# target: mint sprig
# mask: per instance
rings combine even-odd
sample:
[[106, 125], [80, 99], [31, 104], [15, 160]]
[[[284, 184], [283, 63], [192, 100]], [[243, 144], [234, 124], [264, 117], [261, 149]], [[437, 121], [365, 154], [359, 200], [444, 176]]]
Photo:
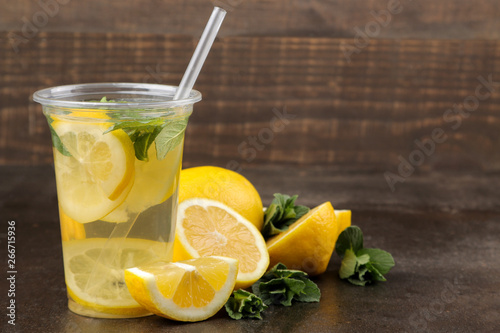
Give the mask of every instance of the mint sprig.
[[262, 319], [261, 314], [264, 310], [268, 308], [259, 297], [245, 290], [240, 289], [233, 292], [232, 296], [228, 300], [225, 305], [225, 309], [230, 317], [237, 320], [244, 318], [251, 318]]
[[154, 120], [134, 121], [124, 121], [116, 123], [105, 131], [103, 134], [113, 131], [121, 129], [126, 133], [127, 133], [133, 144], [136, 158], [142, 161], [148, 161], [148, 150], [161, 130], [163, 121], [160, 119], [152, 119]]
[[47, 118], [50, 131], [52, 137], [52, 141], [53, 145], [59, 152], [65, 156], [71, 157], [72, 155], [71, 154], [66, 148], [62, 142], [60, 138], [54, 129], [52, 125], [54, 121], [51, 117], [47, 115]]
[[305, 206], [295, 205], [295, 202], [299, 195], [292, 196], [275, 193], [274, 196], [275, 197], [264, 213], [264, 224], [261, 232], [266, 239], [287, 230], [291, 224], [292, 224], [305, 214], [309, 212], [309, 208]]
[[174, 149], [176, 146], [182, 142], [183, 137], [188, 120], [187, 116], [186, 118], [173, 119], [167, 122], [163, 119], [158, 119], [139, 121], [124, 121], [115, 124], [104, 132], [104, 134], [115, 130], [122, 129], [127, 133], [134, 145], [135, 155], [138, 160], [144, 161], [148, 161], [148, 151], [152, 143], [156, 142], [156, 152], [158, 161], [164, 159], [167, 153]]
[[252, 291], [261, 298], [265, 305], [277, 304], [285, 306], [292, 306], [292, 301], [307, 302], [319, 302], [321, 295], [320, 291], [317, 285], [309, 279], [308, 274], [302, 271], [296, 270], [289, 270], [283, 263], [277, 263], [272, 269], [259, 279], [256, 283], [252, 285]]
[[[157, 118], [150, 120], [139, 120], [131, 121], [123, 120], [122, 122], [116, 123], [102, 134], [121, 129], [127, 133], [133, 144], [136, 158], [141, 161], [149, 161], [148, 151], [153, 142], [155, 142], [156, 150], [156, 156], [158, 160], [163, 160], [168, 153], [181, 143], [184, 135], [188, 120], [188, 117], [169, 120], [166, 123], [164, 119]], [[99, 102], [117, 102], [113, 100], [108, 100], [105, 95]], [[137, 111], [145, 111], [138, 109], [133, 109], [131, 116], [134, 116]]]
[[355, 285], [364, 286], [372, 283], [376, 281], [386, 281], [384, 274], [388, 273], [395, 264], [394, 260], [391, 254], [381, 249], [369, 248], [363, 248], [363, 234], [360, 228], [356, 226], [350, 226], [343, 231], [339, 236], [336, 243], [335, 250], [342, 258], [341, 266], [339, 272], [340, 279], [346, 279], [351, 283]]
[[102, 103], [113, 103], [116, 101], [112, 100], [107, 100], [107, 97], [105, 96], [103, 96], [99, 102]]

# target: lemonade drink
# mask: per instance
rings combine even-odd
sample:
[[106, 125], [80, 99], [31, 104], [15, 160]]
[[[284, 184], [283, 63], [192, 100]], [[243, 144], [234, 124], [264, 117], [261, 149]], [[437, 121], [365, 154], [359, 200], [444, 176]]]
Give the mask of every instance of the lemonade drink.
[[184, 133], [193, 104], [201, 99], [199, 92], [192, 91], [188, 99], [172, 102], [176, 87], [159, 85], [118, 83], [114, 84], [88, 84], [56, 87], [39, 91], [34, 94], [34, 100], [42, 104], [52, 134], [54, 161], [59, 207], [65, 275], [70, 310], [79, 314], [93, 317], [114, 318], [136, 317], [150, 315], [130, 295], [124, 281], [124, 269], [161, 260], [171, 260], [175, 230], [178, 182], [183, 150]]

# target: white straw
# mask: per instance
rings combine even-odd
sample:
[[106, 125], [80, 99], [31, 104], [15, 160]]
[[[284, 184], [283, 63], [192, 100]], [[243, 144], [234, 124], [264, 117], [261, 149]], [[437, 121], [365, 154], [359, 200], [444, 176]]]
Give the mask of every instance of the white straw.
[[198, 44], [183, 77], [174, 97], [173, 100], [177, 100], [187, 98], [192, 89], [204, 63], [211, 47], [216, 37], [223, 20], [226, 14], [225, 10], [219, 7], [215, 7], [205, 28]]

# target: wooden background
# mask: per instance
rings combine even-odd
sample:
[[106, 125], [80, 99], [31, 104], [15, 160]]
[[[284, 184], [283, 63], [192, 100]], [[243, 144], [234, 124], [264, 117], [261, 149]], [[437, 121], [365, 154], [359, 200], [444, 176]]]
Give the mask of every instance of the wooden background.
[[[343, 45], [354, 45], [357, 27], [364, 31], [366, 25], [375, 27], [372, 13], [387, 9], [390, 0], [279, 0], [220, 0], [229, 12], [195, 87], [203, 93], [203, 101], [196, 106], [187, 131], [184, 166], [203, 164], [253, 166], [327, 167], [342, 170], [390, 171], [396, 173], [400, 156], [406, 159], [417, 148], [414, 141], [427, 139], [435, 128], [442, 128], [448, 137], [417, 169], [417, 173], [460, 171], [494, 173], [500, 171], [500, 87], [454, 130], [443, 119], [444, 112], [475, 93], [479, 75], [500, 83], [500, 2], [496, 0], [400, 0], [400, 13], [392, 15], [386, 27], [380, 25], [348, 61], [342, 50]], [[11, 1], [1, 0], [0, 20], [0, 165], [40, 165], [52, 163], [50, 135], [39, 105], [31, 101], [31, 94], [38, 89], [61, 84], [116, 81], [151, 82], [178, 84], [213, 6], [212, 2], [199, 0], [179, 1], [97, 1], [45, 0], [45, 10], [38, 1]], [[294, 116], [282, 131], [273, 133], [272, 139], [257, 148], [254, 155], [237, 149], [266, 134], [274, 114], [272, 110], [285, 111]]]

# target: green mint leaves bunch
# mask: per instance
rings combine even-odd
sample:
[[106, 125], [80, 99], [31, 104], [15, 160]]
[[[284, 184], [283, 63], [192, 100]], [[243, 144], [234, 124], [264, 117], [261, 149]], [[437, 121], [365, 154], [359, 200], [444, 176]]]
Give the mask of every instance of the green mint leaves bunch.
[[308, 274], [299, 270], [289, 270], [283, 263], [277, 263], [271, 270], [261, 277], [252, 287], [252, 291], [261, 298], [265, 305], [269, 305], [273, 304], [287, 306], [292, 306], [292, 301], [305, 302], [319, 302], [321, 295], [320, 291], [317, 285], [309, 279]]
[[394, 260], [391, 254], [381, 249], [369, 248], [363, 248], [363, 234], [360, 228], [356, 226], [350, 226], [343, 231], [339, 236], [334, 250], [343, 258], [339, 272], [340, 279], [346, 279], [351, 283], [355, 285], [364, 286], [372, 283], [376, 281], [386, 281], [384, 274], [388, 273], [395, 264]]
[[245, 290], [240, 289], [233, 292], [232, 296], [228, 300], [225, 305], [225, 308], [230, 317], [237, 320], [244, 318], [249, 318], [262, 319], [261, 314], [264, 310], [268, 308], [259, 297]]
[[295, 205], [295, 202], [299, 195], [292, 196], [275, 193], [274, 198], [270, 205], [266, 210], [264, 214], [264, 223], [261, 231], [265, 239], [287, 230], [291, 224], [292, 224], [305, 214], [309, 212], [309, 208], [305, 206]]
[[252, 293], [241, 289], [234, 292], [225, 305], [226, 310], [230, 317], [234, 319], [251, 318], [262, 319], [261, 314], [270, 305], [275, 305], [292, 306], [292, 301], [305, 302], [319, 302], [321, 295], [320, 291], [317, 285], [309, 279], [307, 273], [297, 270], [289, 270], [283, 263], [279, 263], [252, 285]]
[[139, 121], [123, 121], [115, 124], [103, 133], [105, 134], [115, 130], [122, 129], [130, 138], [133, 143], [136, 158], [141, 161], [148, 161], [148, 151], [152, 143], [155, 142], [156, 148], [156, 156], [158, 160], [164, 159], [167, 153], [174, 149], [182, 141], [187, 124], [188, 117], [169, 120], [166, 123], [164, 119], [158, 119]]
[[[177, 145], [181, 143], [183, 139], [188, 120], [188, 117], [173, 119], [167, 122], [160, 118], [144, 120], [124, 121], [116, 123], [103, 133], [104, 134], [116, 130], [121, 129], [126, 132], [133, 144], [136, 158], [141, 161], [148, 162], [148, 151], [153, 142], [155, 142], [156, 148], [156, 159], [163, 160], [168, 152], [174, 149]], [[116, 102], [103, 97], [99, 102]], [[144, 111], [142, 110], [133, 110], [136, 111]]]

